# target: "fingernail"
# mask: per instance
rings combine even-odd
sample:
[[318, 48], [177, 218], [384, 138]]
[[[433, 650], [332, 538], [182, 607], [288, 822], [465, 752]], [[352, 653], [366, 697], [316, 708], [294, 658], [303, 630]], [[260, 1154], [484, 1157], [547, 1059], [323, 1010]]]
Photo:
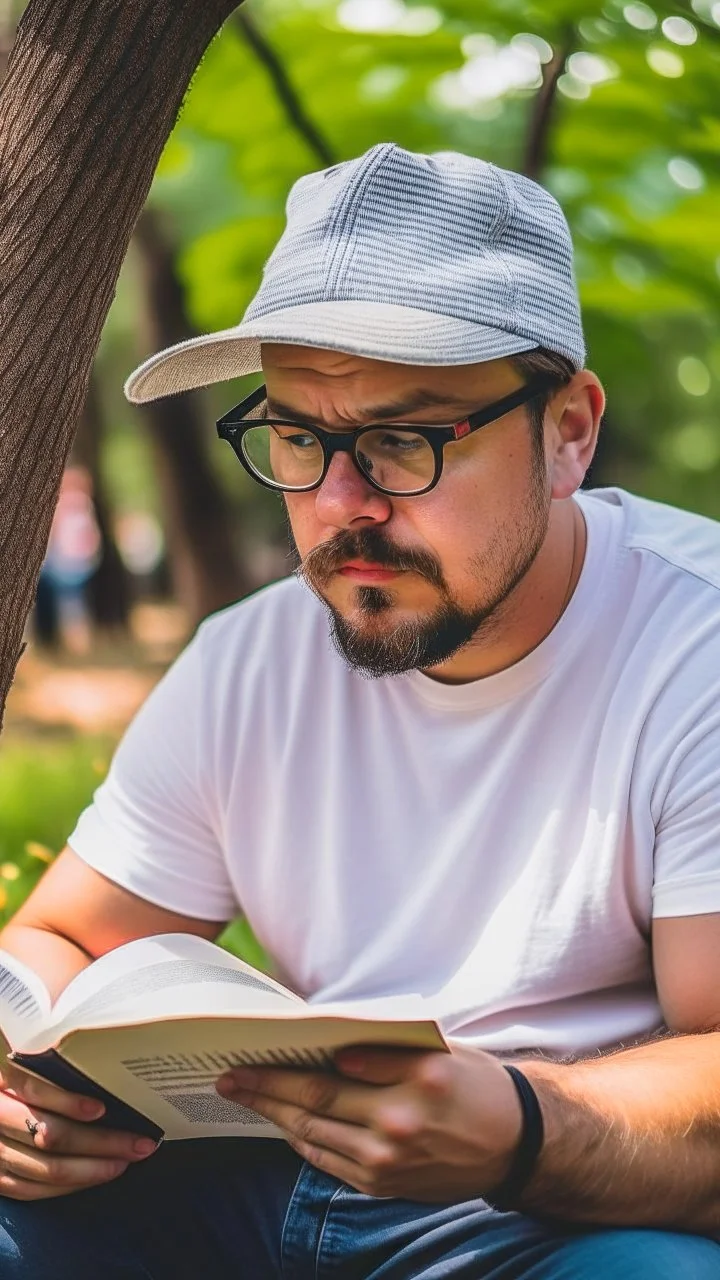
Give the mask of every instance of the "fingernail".
[[90, 1099], [83, 1099], [80, 1104], [80, 1109], [82, 1114], [90, 1118], [98, 1118], [104, 1114], [105, 1110], [104, 1104], [98, 1100]]
[[148, 1138], [138, 1138], [133, 1145], [133, 1150], [138, 1154], [144, 1156], [152, 1154], [156, 1149], [157, 1144], [152, 1140]]
[[340, 1051], [336, 1056], [336, 1062], [340, 1070], [345, 1070], [351, 1072], [362, 1072], [366, 1063], [362, 1056], [351, 1051]]
[[232, 1075], [223, 1075], [216, 1082], [216, 1090], [222, 1094], [230, 1094], [235, 1091], [236, 1087], [235, 1081]]

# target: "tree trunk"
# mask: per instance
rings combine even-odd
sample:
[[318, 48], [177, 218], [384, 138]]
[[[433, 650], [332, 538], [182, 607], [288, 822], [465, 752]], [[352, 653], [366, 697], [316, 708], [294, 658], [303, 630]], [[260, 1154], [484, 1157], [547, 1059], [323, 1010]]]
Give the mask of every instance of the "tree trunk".
[[63, 468], [86, 393], [90, 368], [129, 239], [190, 79], [210, 39], [237, 4], [232, 0], [31, 0], [22, 18], [0, 95], [0, 591], [0, 715], [21, 651], [23, 628], [33, 598]]
[[101, 543], [100, 562], [87, 587], [87, 598], [93, 622], [102, 629], [126, 631], [128, 627], [131, 591], [129, 577], [121, 558], [113, 533], [110, 504], [101, 467], [101, 456], [105, 425], [96, 376], [92, 374], [88, 394], [80, 420], [72, 451], [72, 461], [86, 468], [92, 483], [92, 496]]
[[[248, 585], [233, 538], [229, 504], [212, 469], [209, 455], [210, 429], [201, 412], [202, 394], [194, 392], [152, 402], [140, 410], [154, 447], [164, 522], [169, 566], [177, 599], [184, 605], [192, 624], [247, 593]], [[153, 349], [165, 348], [193, 335], [186, 309], [183, 290], [177, 274], [173, 252], [156, 212], [146, 208], [137, 224], [134, 241], [142, 266], [146, 338]]]
[[548, 160], [551, 127], [557, 102], [557, 90], [558, 82], [565, 69], [569, 57], [575, 46], [576, 34], [573, 26], [567, 26], [561, 43], [554, 50], [551, 60], [543, 66], [542, 84], [533, 100], [525, 149], [523, 172], [526, 176], [540, 182]]

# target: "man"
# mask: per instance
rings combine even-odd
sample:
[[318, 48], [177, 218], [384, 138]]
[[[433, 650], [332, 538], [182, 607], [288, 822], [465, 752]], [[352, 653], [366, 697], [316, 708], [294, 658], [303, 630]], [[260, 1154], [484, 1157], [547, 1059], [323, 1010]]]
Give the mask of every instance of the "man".
[[568, 230], [555, 200], [529, 180], [460, 155], [417, 156], [383, 144], [360, 159], [301, 180], [289, 200], [288, 226], [242, 325], [154, 356], [128, 383], [136, 402], [262, 368], [266, 385], [218, 424], [254, 479], [283, 494], [305, 584], [290, 578], [206, 623], [142, 710], [66, 849], [1, 939], [58, 990], [92, 958], [132, 938], [178, 929], [215, 939], [228, 918], [243, 910], [286, 981], [314, 1001], [421, 991], [442, 1023], [452, 1053], [387, 1052], [361, 1046], [337, 1056], [338, 1073], [239, 1071], [217, 1082], [220, 1093], [275, 1120], [289, 1142], [193, 1143], [148, 1154], [131, 1136], [90, 1126], [99, 1106], [6, 1069], [0, 1104], [2, 1277], [177, 1277], [201, 1272], [259, 1277], [507, 1278], [720, 1276], [720, 875], [720, 533], [713, 523], [612, 490], [578, 493], [593, 455], [605, 398], [596, 375], [586, 370]]

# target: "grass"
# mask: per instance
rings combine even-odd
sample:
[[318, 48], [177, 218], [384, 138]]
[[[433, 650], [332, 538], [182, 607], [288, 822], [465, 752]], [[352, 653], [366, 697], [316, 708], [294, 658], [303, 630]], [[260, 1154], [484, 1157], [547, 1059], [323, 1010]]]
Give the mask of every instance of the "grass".
[[63, 733], [46, 738], [33, 735], [14, 739], [9, 735], [0, 742], [0, 923], [4, 924], [25, 899], [47, 866], [64, 845], [81, 811], [89, 802], [95, 789], [106, 773], [113, 743], [106, 738], [89, 738]]
[[[91, 800], [94, 791], [106, 774], [114, 744], [110, 737], [80, 735], [63, 731], [50, 735], [14, 735], [6, 732], [0, 742], [0, 927], [6, 923], [23, 902], [53, 859], [65, 844], [81, 812]], [[257, 967], [267, 968], [267, 960], [245, 921], [237, 920], [231, 924], [220, 939], [221, 945]]]

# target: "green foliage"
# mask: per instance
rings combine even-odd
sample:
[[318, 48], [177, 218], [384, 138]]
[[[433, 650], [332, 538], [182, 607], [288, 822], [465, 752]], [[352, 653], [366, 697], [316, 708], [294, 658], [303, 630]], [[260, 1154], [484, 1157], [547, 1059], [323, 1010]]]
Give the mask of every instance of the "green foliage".
[[[711, 5], [624, 4], [617, 0], [438, 0], [437, 5], [403, 0], [265, 0], [246, 9], [280, 61], [304, 110], [339, 160], [354, 156], [378, 141], [391, 139], [416, 150], [458, 148], [519, 169], [526, 164], [530, 131], [539, 106], [538, 81], [491, 91], [496, 68], [533, 39], [545, 59], [558, 52], [567, 57], [549, 123], [540, 177], [562, 202], [573, 230], [590, 357], [610, 393], [606, 434], [594, 481], [628, 483], [642, 492], [720, 516], [718, 278], [717, 212], [720, 194], [720, 114], [717, 87], [720, 70], [720, 28], [711, 18]], [[212, 46], [199, 71], [161, 167], [152, 198], [173, 214], [181, 241], [181, 267], [195, 321], [204, 330], [236, 323], [258, 285], [264, 261], [281, 230], [286, 192], [300, 174], [323, 165], [282, 106], [268, 71], [252, 50], [236, 17]], [[707, 369], [706, 390], [691, 392], [677, 372], [687, 358]]]
[[239, 919], [230, 924], [219, 940], [220, 944], [228, 950], [255, 967], [265, 971], [270, 970], [271, 963], [267, 955], [257, 942], [246, 920]]

